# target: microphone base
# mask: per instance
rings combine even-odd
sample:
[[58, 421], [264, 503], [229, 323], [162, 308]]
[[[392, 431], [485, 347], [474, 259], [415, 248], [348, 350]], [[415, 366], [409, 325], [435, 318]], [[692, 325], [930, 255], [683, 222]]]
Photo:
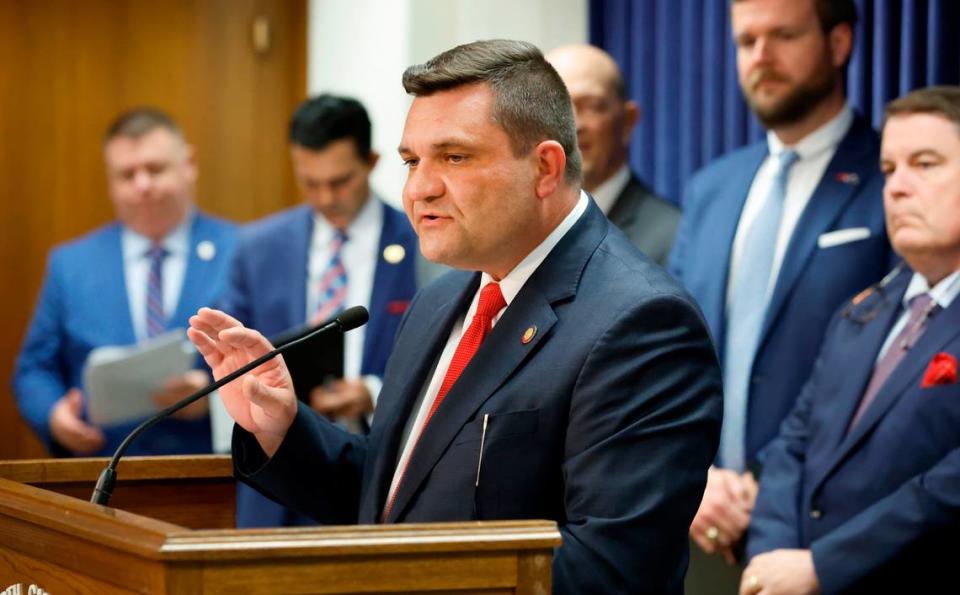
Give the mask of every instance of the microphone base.
[[114, 487], [116, 476], [116, 472], [112, 467], [108, 466], [101, 473], [99, 477], [92, 496], [90, 502], [96, 504], [107, 506]]

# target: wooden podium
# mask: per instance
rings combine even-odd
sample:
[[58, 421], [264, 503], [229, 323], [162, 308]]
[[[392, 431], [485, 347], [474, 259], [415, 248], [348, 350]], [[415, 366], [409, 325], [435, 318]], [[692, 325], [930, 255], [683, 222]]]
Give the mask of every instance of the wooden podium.
[[549, 594], [552, 552], [561, 542], [555, 523], [546, 521], [516, 521], [234, 530], [235, 489], [230, 460], [227, 456], [130, 458], [120, 462], [116, 487], [109, 509], [87, 502], [105, 459], [41, 460], [0, 462], [0, 593], [59, 595], [69, 593], [221, 594], [225, 593], [420, 593]]

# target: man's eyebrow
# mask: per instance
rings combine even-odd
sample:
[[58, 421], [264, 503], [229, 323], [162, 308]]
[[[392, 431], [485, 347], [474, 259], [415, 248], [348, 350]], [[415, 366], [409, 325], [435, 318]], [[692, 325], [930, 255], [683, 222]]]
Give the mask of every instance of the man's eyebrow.
[[[463, 149], [472, 147], [474, 145], [471, 142], [465, 139], [445, 139], [431, 144], [430, 147], [433, 150]], [[401, 154], [410, 154], [415, 151], [404, 145], [400, 145], [397, 150]]]

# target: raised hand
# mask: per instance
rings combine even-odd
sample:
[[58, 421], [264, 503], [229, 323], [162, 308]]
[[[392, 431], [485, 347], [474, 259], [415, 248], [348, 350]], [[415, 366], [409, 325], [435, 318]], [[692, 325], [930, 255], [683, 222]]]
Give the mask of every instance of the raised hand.
[[[235, 381], [220, 388], [219, 393], [229, 414], [243, 428], [254, 435], [267, 455], [272, 456], [282, 441], [296, 414], [297, 402], [290, 376], [282, 357], [278, 356]], [[215, 378], [219, 379], [272, 350], [272, 346], [266, 338], [257, 331], [245, 328], [241, 323], [223, 312], [208, 308], [201, 308], [196, 315], [190, 318], [190, 327], [186, 333], [211, 368]]]

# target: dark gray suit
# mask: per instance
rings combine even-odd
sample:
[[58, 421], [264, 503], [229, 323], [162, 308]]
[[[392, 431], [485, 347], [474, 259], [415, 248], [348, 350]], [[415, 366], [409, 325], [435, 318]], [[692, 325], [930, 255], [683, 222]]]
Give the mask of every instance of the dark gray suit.
[[658, 264], [665, 266], [673, 241], [680, 218], [680, 211], [678, 207], [657, 195], [632, 173], [630, 179], [617, 198], [608, 215], [609, 219], [626, 234], [633, 244]]

